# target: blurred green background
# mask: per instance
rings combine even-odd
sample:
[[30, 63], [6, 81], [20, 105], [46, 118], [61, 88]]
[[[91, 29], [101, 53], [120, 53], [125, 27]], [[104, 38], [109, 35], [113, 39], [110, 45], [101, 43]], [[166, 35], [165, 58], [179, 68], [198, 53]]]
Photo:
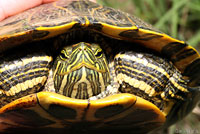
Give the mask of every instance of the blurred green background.
[[[185, 41], [189, 44], [194, 47], [200, 52], [200, 0], [97, 0], [97, 2], [103, 5], [115, 8], [115, 9], [119, 9], [130, 14], [138, 17], [151, 24], [158, 29], [163, 32], [175, 38]], [[192, 113], [188, 115], [185, 119], [170, 127], [165, 133], [170, 134], [200, 134], [200, 106], [197, 106]], [[163, 131], [159, 133], [164, 133]]]
[[200, 48], [200, 0], [97, 0], [98, 3], [124, 11], [136, 16], [151, 24], [158, 29], [159, 29], [163, 32], [168, 34], [175, 38], [186, 41], [189, 44], [197, 48]]

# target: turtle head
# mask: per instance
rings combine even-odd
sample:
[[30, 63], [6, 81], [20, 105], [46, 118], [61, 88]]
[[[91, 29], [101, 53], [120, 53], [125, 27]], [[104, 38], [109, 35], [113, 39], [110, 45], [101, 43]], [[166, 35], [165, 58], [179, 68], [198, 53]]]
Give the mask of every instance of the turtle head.
[[54, 86], [57, 92], [66, 96], [74, 98], [83, 99], [87, 99], [92, 96], [94, 96], [100, 93], [105, 90], [110, 81], [109, 74], [108, 63], [105, 55], [99, 45], [95, 44], [91, 44], [83, 42], [80, 42], [80, 43], [69, 46], [64, 47], [61, 51], [59, 55], [58, 55], [54, 64], [53, 71], [54, 73], [53, 78], [54, 82]]

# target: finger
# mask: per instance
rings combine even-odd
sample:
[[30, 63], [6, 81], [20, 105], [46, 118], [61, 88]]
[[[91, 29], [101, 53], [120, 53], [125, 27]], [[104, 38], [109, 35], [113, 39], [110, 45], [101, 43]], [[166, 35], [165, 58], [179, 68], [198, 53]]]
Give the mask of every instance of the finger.
[[28, 9], [39, 5], [43, 3], [51, 2], [52, 1], [56, 1], [54, 0], [0, 0], [0, 20], [2, 20], [8, 17], [23, 11]]
[[[16, 14], [23, 11], [28, 9], [39, 5], [43, 3], [49, 3], [47, 2], [57, 1], [55, 0], [0, 0], [0, 21], [8, 17]], [[91, 0], [89, 1], [96, 2], [96, 0], [95, 0]]]
[[47, 3], [52, 2], [57, 0], [42, 0], [42, 3]]
[[91, 2], [95, 2], [96, 4], [96, 0], [90, 0]]

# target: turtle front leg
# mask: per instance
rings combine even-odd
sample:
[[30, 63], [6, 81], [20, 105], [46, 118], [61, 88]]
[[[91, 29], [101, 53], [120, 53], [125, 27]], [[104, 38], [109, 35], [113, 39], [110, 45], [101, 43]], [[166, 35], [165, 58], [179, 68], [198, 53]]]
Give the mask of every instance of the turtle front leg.
[[1, 57], [0, 64], [0, 108], [5, 105], [17, 99], [33, 93], [35, 93], [41, 90], [45, 83], [46, 82], [49, 71], [50, 65], [52, 61], [52, 57], [45, 54], [45, 53], [36, 51], [28, 53], [29, 51], [25, 52], [22, 50], [24, 49], [20, 50], [17, 49], [17, 54], [13, 53], [13, 51], [10, 51], [6, 53]]

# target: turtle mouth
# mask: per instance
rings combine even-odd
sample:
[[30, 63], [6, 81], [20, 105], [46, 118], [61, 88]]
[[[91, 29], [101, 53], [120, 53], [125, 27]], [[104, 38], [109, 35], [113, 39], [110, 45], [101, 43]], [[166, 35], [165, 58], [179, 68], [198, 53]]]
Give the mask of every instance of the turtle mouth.
[[108, 71], [105, 70], [96, 68], [96, 67], [92, 65], [85, 62], [80, 63], [79, 65], [75, 66], [71, 69], [70, 70], [59, 74], [60, 75], [67, 75], [71, 73], [84, 67], [88, 68], [89, 69], [97, 71], [95, 72], [104, 73]]

